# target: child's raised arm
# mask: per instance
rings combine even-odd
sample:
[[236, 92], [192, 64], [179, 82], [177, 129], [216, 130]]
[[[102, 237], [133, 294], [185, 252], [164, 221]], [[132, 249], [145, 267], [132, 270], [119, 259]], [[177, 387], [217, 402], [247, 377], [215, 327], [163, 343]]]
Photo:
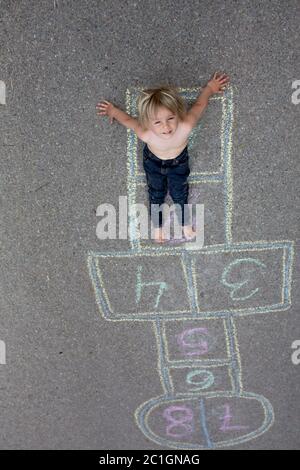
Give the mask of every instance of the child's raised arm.
[[95, 108], [99, 110], [98, 115], [107, 115], [110, 119], [110, 124], [112, 124], [115, 118], [119, 123], [123, 125], [127, 128], [134, 130], [138, 137], [143, 140], [145, 133], [142, 129], [138, 122], [138, 120], [132, 117], [106, 100], [101, 100]]
[[123, 124], [129, 119], [131, 119], [131, 116], [119, 109], [111, 103], [109, 101], [103, 100], [97, 104], [96, 109], [100, 111], [96, 113], [99, 115], [107, 115], [110, 119], [110, 124], [112, 124], [114, 119], [115, 119], [122, 124]]
[[215, 72], [212, 78], [208, 82], [191, 108], [187, 113], [187, 120], [192, 127], [195, 127], [197, 123], [200, 119], [208, 105], [210, 96], [216, 93], [223, 93], [229, 81], [229, 77], [225, 74]]

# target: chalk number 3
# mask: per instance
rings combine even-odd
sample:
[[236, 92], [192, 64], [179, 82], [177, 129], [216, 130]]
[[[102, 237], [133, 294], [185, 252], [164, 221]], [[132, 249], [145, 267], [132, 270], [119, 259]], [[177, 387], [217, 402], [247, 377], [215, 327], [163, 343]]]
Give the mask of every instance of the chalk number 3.
[[244, 296], [240, 296], [236, 295], [239, 289], [246, 285], [249, 281], [249, 279], [239, 282], [229, 282], [227, 279], [235, 268], [243, 263], [250, 263], [256, 265], [260, 268], [266, 268], [265, 264], [253, 258], [243, 258], [235, 260], [226, 267], [223, 272], [221, 280], [222, 284], [231, 289], [230, 296], [233, 300], [246, 300], [254, 295], [258, 292], [259, 288], [253, 289], [249, 294]]

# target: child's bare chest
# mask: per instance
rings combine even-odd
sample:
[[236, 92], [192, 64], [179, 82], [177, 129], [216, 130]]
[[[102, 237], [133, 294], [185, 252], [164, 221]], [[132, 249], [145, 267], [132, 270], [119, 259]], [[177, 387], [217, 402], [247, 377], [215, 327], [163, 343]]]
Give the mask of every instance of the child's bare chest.
[[186, 125], [182, 121], [178, 126], [174, 134], [171, 138], [167, 140], [162, 139], [157, 136], [150, 130], [147, 136], [147, 143], [149, 150], [153, 153], [158, 157], [162, 159], [167, 159], [176, 158], [182, 151], [187, 145], [189, 133]]

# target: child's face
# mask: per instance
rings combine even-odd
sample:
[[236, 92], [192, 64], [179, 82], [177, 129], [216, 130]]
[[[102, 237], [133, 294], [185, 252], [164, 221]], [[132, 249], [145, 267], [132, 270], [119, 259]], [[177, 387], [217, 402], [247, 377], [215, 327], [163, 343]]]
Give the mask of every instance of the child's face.
[[151, 117], [149, 124], [149, 128], [159, 137], [167, 140], [173, 135], [177, 128], [179, 121], [178, 115], [173, 113], [165, 107], [160, 107], [155, 115]]

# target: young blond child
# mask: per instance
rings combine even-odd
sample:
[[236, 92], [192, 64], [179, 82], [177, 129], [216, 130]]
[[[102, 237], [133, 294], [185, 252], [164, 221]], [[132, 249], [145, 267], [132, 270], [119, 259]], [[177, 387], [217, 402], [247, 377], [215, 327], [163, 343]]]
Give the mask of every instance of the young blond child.
[[[181, 209], [181, 223], [184, 236], [188, 240], [192, 240], [196, 235], [191, 223], [188, 213], [183, 210], [188, 201], [188, 186], [187, 179], [190, 172], [188, 161], [188, 153], [187, 144], [189, 135], [202, 116], [209, 103], [209, 97], [216, 93], [223, 93], [229, 82], [229, 78], [225, 73], [215, 72], [201, 92], [196, 101], [188, 111], [182, 98], [178, 93], [176, 88], [168, 85], [142, 91], [142, 93], [138, 98], [138, 120], [132, 117], [106, 100], [100, 101], [96, 107], [98, 115], [107, 115], [110, 119], [110, 124], [115, 119], [126, 127], [134, 130], [139, 139], [145, 143], [143, 154], [144, 158], [143, 165], [146, 173], [150, 203], [150, 215], [155, 212], [151, 209], [163, 203], [168, 189], [173, 200]], [[154, 240], [159, 243], [165, 242], [166, 238], [162, 224], [161, 211], [158, 217], [151, 217], [154, 224]]]

